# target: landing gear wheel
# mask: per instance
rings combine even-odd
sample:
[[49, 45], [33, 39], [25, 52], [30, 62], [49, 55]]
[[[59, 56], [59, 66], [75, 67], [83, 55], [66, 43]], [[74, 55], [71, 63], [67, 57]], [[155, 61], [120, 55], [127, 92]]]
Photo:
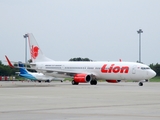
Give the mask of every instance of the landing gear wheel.
[[92, 85], [97, 85], [97, 81], [95, 80], [91, 80], [90, 83]]
[[139, 82], [139, 86], [143, 86], [143, 83], [141, 82]]
[[95, 85], [97, 85], [97, 81], [95, 79], [94, 84]]
[[93, 85], [93, 81], [91, 79], [90, 84], [91, 85]]
[[49, 80], [44, 81], [50, 83], [50, 80]]
[[73, 79], [72, 81], [72, 85], [78, 85], [79, 83], [74, 81]]

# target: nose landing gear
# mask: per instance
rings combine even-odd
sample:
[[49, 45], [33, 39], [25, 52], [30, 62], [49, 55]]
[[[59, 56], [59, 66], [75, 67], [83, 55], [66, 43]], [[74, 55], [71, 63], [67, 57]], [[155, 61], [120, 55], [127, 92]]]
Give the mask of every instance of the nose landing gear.
[[143, 83], [141, 82], [139, 82], [139, 86], [143, 86]]
[[145, 80], [141, 80], [139, 83], [139, 86], [143, 86], [144, 81], [145, 82], [148, 82], [150, 80], [146, 79]]

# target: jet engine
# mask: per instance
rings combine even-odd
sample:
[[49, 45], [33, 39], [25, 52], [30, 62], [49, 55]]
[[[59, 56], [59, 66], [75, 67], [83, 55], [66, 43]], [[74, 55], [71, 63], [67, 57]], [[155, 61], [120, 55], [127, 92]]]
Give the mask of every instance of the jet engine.
[[122, 80], [105, 80], [109, 83], [118, 83]]
[[75, 74], [74, 77], [74, 82], [79, 83], [86, 83], [90, 81], [92, 80], [90, 79], [92, 79], [90, 75], [84, 74]]

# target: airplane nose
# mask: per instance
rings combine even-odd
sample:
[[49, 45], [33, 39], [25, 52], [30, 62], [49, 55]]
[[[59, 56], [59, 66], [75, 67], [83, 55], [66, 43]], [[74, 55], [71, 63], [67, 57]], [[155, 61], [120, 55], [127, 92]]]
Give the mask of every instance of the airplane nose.
[[150, 73], [150, 77], [152, 78], [156, 76], [156, 72], [152, 70]]

